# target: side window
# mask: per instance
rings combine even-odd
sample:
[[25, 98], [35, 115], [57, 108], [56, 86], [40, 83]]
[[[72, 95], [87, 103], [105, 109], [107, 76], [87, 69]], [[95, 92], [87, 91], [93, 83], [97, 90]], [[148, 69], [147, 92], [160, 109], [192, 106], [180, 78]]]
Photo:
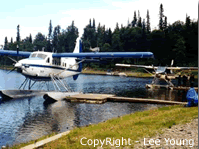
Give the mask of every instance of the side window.
[[45, 61], [48, 63], [50, 63], [50, 58], [48, 57], [49, 58]]

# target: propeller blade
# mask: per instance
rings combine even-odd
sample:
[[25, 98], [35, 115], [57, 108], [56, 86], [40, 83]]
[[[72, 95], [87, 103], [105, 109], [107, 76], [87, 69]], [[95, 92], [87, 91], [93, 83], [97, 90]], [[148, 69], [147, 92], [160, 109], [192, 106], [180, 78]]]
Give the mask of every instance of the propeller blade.
[[16, 63], [18, 62], [14, 59], [8, 56], [8, 58], [15, 62]]
[[16, 67], [14, 67], [14, 68], [10, 70], [7, 74], [8, 74], [16, 69]]

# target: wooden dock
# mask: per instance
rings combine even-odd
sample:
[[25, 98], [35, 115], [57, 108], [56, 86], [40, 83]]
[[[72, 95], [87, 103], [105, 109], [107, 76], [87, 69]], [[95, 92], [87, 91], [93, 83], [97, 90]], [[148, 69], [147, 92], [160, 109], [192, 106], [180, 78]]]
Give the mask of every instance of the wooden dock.
[[111, 94], [84, 94], [80, 93], [80, 94], [73, 95], [66, 97], [66, 100], [71, 102], [75, 102], [88, 103], [96, 103], [101, 104], [106, 102], [107, 101], [107, 97], [108, 98], [115, 96]]
[[167, 104], [172, 105], [176, 104], [181, 105], [185, 105], [188, 103], [186, 102], [169, 101], [165, 100], [150, 99], [138, 98], [121, 97], [115, 97], [115, 95], [109, 94], [75, 94], [77, 95], [73, 95], [66, 97], [67, 102], [68, 101], [73, 102], [87, 103], [100, 104], [104, 103], [108, 101], [115, 102], [124, 102], [139, 103], [143, 103], [160, 104]]
[[172, 105], [176, 104], [181, 105], [187, 105], [187, 102], [185, 102], [171, 101], [165, 100], [149, 99], [140, 98], [136, 98], [122, 97], [110, 97], [109, 96], [108, 101], [125, 102], [138, 103], [143, 103], [158, 104], [167, 104]]

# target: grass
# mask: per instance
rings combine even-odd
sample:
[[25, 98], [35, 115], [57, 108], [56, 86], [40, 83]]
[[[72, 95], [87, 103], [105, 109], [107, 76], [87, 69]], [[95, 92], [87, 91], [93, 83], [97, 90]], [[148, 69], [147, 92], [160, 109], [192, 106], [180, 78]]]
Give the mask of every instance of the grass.
[[[174, 125], [180, 124], [187, 123], [194, 119], [198, 117], [198, 107], [193, 107], [189, 108], [180, 106], [167, 106], [160, 108], [141, 112], [137, 112], [116, 118], [114, 118], [98, 124], [88, 125], [90, 126], [76, 128], [72, 130], [68, 135], [64, 136], [59, 139], [42, 146], [42, 148], [70, 148], [74, 149], [79, 148], [94, 148], [94, 144], [90, 145], [81, 145], [80, 142], [81, 138], [85, 137], [89, 139], [95, 140], [93, 139], [103, 140], [108, 137], [112, 139], [121, 139], [122, 137], [126, 139], [131, 138], [131, 144], [133, 144], [135, 141], [145, 137], [151, 137], [158, 133], [163, 133], [162, 130], [164, 128], [170, 128]], [[111, 145], [103, 145], [103, 148], [111, 148]], [[14, 148], [19, 148], [26, 145], [24, 144], [19, 146], [15, 146]], [[82, 143], [86, 143], [85, 139]], [[130, 146], [128, 147], [134, 147]]]

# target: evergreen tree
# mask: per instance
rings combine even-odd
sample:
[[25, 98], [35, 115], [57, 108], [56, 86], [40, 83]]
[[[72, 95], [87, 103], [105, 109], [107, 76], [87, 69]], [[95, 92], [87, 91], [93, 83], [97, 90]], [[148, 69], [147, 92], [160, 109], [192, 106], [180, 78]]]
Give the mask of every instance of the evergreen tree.
[[134, 18], [132, 22], [132, 27], [136, 27], [137, 23], [136, 11], [134, 11]]
[[94, 30], [95, 28], [95, 19], [93, 17], [93, 26], [92, 26]]
[[137, 26], [142, 28], [142, 23], [139, 10], [138, 11], [138, 25]]
[[145, 23], [145, 19], [143, 19], [142, 26], [142, 31], [144, 35], [146, 33], [146, 29], [145, 25], [146, 27]]
[[49, 28], [48, 39], [51, 40], [52, 38], [52, 24], [50, 19]]
[[16, 40], [19, 45], [20, 39], [20, 32], [19, 28], [20, 26], [18, 24], [17, 29], [17, 36]]
[[61, 28], [60, 25], [57, 25], [57, 33], [59, 36]]
[[122, 47], [121, 49], [122, 44], [121, 46], [120, 35], [119, 30], [115, 29], [113, 34], [112, 37], [112, 47], [113, 51], [117, 52], [115, 51], [121, 51]]
[[49, 28], [48, 39], [47, 43], [47, 47], [46, 48], [48, 52], [51, 52], [52, 50], [52, 45], [51, 47], [52, 41], [52, 24], [50, 19]]
[[164, 30], [164, 32], [167, 28], [167, 17], [165, 15], [164, 20], [165, 18], [163, 26]]
[[97, 38], [97, 45], [98, 47], [102, 47], [103, 45], [103, 29], [100, 25], [100, 24], [99, 22], [97, 29], [96, 40]]
[[57, 31], [57, 27], [55, 27], [53, 33], [53, 40], [52, 41], [53, 49], [57, 50], [58, 42], [58, 36]]
[[8, 42], [7, 37], [5, 37], [4, 48], [4, 50], [8, 50]]
[[11, 36], [11, 44], [13, 44], [13, 38]]
[[188, 17], [186, 13], [186, 20], [185, 24], [187, 29], [189, 28], [191, 23], [190, 17], [189, 15]]
[[115, 31], [119, 31], [119, 25], [117, 21]]
[[160, 5], [159, 18], [160, 18], [159, 21], [159, 29], [162, 30], [163, 30], [163, 24], [164, 24], [163, 20], [164, 14], [163, 15], [164, 10], [163, 9], [163, 5], [161, 3]]
[[91, 23], [91, 19], [89, 19], [89, 27], [91, 28], [92, 27]]
[[35, 37], [35, 39], [33, 43], [36, 48], [35, 50], [42, 50], [44, 46], [45, 48], [47, 44], [47, 41], [45, 37], [42, 33], [39, 32]]
[[68, 25], [67, 31], [68, 31], [66, 38], [68, 44], [68, 48], [64, 50], [66, 50], [66, 52], [73, 52], [75, 47], [75, 43], [79, 33], [78, 34], [78, 29], [79, 28], [75, 27], [74, 22], [73, 20], [72, 23], [69, 27]]
[[29, 41], [32, 45], [32, 38], [31, 33], [29, 37]]
[[151, 31], [150, 25], [150, 21], [149, 10], [147, 10], [147, 22], [146, 27], [147, 33], [150, 33]]

